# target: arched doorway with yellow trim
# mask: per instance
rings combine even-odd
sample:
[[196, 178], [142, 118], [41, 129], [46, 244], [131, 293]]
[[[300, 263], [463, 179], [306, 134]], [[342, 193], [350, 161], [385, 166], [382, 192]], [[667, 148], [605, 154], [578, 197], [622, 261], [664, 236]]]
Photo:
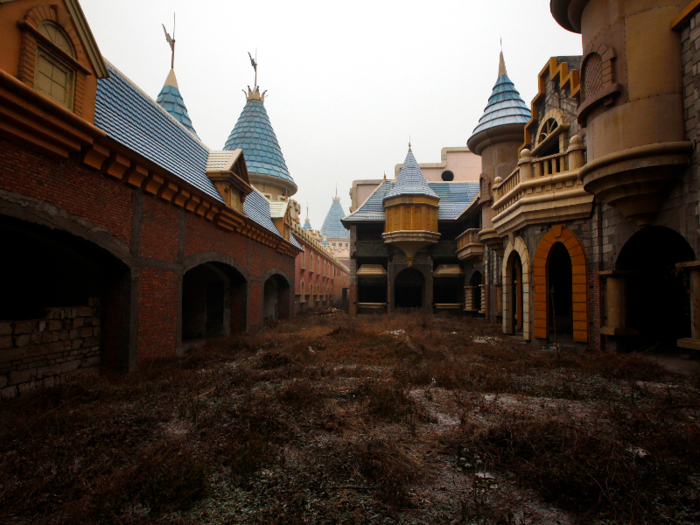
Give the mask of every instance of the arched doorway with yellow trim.
[[522, 334], [524, 339], [529, 340], [531, 335], [530, 316], [530, 267], [529, 256], [526, 244], [520, 237], [516, 237], [509, 241], [503, 256], [502, 281], [503, 331], [507, 334]]
[[533, 263], [534, 297], [534, 336], [539, 339], [550, 339], [555, 336], [572, 337], [575, 342], [588, 342], [588, 328], [587, 263], [583, 246], [577, 236], [562, 225], [555, 225], [541, 240], [536, 251]]

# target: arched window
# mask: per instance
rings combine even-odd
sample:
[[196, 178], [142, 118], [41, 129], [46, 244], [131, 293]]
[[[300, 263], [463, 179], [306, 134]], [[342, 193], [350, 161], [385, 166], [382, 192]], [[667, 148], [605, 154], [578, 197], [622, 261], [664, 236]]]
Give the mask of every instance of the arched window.
[[[56, 54], [46, 47], [37, 44], [36, 66], [34, 84], [36, 90], [68, 109], [73, 110], [73, 101], [75, 78], [75, 70]], [[72, 44], [62, 29], [52, 22], [44, 21], [39, 27], [39, 32], [55, 45], [59, 49], [74, 58], [75, 54]]]

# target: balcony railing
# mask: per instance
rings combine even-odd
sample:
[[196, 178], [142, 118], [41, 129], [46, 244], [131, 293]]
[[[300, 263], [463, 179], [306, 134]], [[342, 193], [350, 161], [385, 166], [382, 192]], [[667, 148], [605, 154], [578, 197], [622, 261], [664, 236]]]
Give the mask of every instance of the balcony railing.
[[457, 237], [457, 254], [459, 259], [467, 261], [473, 259], [482, 257], [484, 252], [484, 245], [479, 240], [479, 236], [480, 228], [467, 229], [467, 230]]
[[554, 220], [569, 220], [587, 216], [590, 212], [593, 201], [593, 195], [585, 191], [578, 175], [583, 163], [583, 147], [579, 137], [573, 137], [568, 152], [537, 158], [531, 158], [529, 150], [522, 150], [520, 160], [516, 169], [503, 180], [496, 179], [493, 187], [494, 201], [492, 208], [495, 212], [493, 224], [499, 235], [528, 224], [548, 223]]

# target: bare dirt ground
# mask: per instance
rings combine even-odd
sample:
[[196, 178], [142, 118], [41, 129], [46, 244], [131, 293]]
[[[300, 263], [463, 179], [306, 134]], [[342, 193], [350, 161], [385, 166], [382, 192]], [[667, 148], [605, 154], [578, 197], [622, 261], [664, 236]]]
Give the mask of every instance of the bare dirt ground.
[[146, 363], [130, 376], [68, 382], [0, 405], [0, 523], [325, 524], [347, 523], [550, 524], [687, 524], [700, 522], [700, 378], [670, 374], [643, 356], [594, 353], [578, 354], [546, 351], [502, 335], [498, 328], [470, 318], [414, 315], [351, 318], [336, 311], [325, 310], [268, 326], [265, 331], [210, 342], [182, 356]]

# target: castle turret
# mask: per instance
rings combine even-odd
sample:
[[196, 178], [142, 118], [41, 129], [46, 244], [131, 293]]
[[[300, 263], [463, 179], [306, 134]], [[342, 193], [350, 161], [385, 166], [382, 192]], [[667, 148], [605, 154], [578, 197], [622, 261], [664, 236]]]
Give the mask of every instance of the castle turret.
[[281, 149], [267, 113], [264, 106], [265, 92], [261, 94], [257, 84], [252, 91], [249, 87], [245, 106], [225, 145], [224, 150], [243, 149], [251, 184], [272, 201], [283, 200], [297, 192], [297, 187], [289, 172]]
[[382, 235], [385, 243], [395, 246], [404, 252], [408, 266], [412, 266], [415, 255], [422, 249], [429, 245], [437, 243], [440, 236], [438, 232], [438, 220], [439, 198], [436, 193], [432, 190], [424, 177], [412, 152], [409, 143], [409, 150], [396, 182], [383, 200], [383, 205], [385, 212], [385, 231]]
[[481, 193], [480, 203], [482, 207], [482, 228], [488, 229], [492, 227], [493, 210], [491, 210], [492, 196], [491, 189], [496, 177], [506, 178], [518, 164], [518, 149], [523, 143], [525, 126], [531, 118], [531, 113], [507, 73], [503, 53], [500, 52], [498, 78], [483, 114], [467, 143], [470, 150], [481, 156], [482, 162]]
[[684, 115], [684, 53], [678, 33], [672, 31], [672, 24], [686, 3], [669, 0], [652, 0], [644, 2], [632, 2], [620, 0], [552, 0], [550, 6], [553, 17], [564, 29], [582, 34], [583, 58], [581, 69], [581, 104], [578, 110], [578, 122], [587, 130], [587, 163], [579, 174], [585, 189], [642, 225], [649, 224], [654, 218], [669, 190], [689, 163], [694, 144], [686, 139]]
[[183, 99], [180, 93], [174, 69], [171, 69], [167, 77], [163, 87], [155, 101], [189, 131], [197, 137], [196, 131], [193, 126]]

